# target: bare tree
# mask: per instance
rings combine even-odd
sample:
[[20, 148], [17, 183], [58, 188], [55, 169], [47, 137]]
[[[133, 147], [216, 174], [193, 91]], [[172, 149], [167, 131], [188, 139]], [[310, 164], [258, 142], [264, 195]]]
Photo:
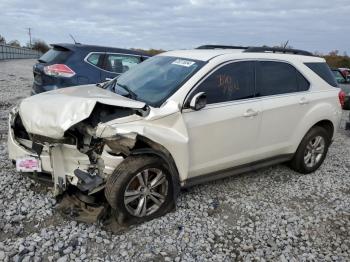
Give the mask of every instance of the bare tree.
[[20, 42], [17, 40], [10, 40], [12, 41], [8, 42], [9, 45], [15, 47], [21, 47]]
[[0, 44], [6, 44], [6, 42], [5, 38], [1, 35], [0, 36]]
[[50, 48], [48, 44], [44, 41], [39, 39], [34, 39], [32, 43], [31, 48], [34, 50], [40, 51], [42, 53], [46, 53]]

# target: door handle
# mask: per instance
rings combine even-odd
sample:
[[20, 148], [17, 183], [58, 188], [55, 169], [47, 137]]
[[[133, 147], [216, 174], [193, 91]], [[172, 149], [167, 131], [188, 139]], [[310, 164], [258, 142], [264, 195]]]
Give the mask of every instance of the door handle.
[[253, 117], [258, 115], [259, 113], [259, 112], [252, 109], [248, 109], [243, 115], [245, 117]]
[[305, 97], [303, 97], [299, 100], [299, 104], [302, 105], [304, 105], [309, 103], [309, 99], [308, 101]]

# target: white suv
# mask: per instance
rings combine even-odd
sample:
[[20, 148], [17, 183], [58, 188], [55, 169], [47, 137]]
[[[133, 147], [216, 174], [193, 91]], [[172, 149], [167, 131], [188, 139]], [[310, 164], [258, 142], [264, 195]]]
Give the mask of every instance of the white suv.
[[203, 46], [197, 49], [166, 52], [145, 61], [119, 77], [103, 84], [66, 88], [37, 95], [24, 99], [10, 114], [8, 144], [9, 156], [16, 164], [17, 170], [24, 172], [33, 172], [40, 176], [48, 176], [53, 181], [55, 194], [60, 194], [70, 187], [91, 196], [103, 191], [119, 222], [124, 223], [135, 223], [159, 216], [172, 209], [180, 188], [287, 161], [293, 169], [301, 173], [313, 172], [322, 164], [342, 115], [335, 80], [324, 59], [316, 57], [305, 51], [288, 49], [214, 46]]

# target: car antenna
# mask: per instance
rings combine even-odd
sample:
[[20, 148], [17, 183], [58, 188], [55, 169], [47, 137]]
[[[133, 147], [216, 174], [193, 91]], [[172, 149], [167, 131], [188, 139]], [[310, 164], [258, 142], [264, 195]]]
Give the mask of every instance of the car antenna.
[[284, 44], [283, 49], [286, 49], [288, 45], [289, 41], [288, 39]]
[[80, 44], [78, 41], [77, 43], [75, 39], [70, 33], [69, 35], [73, 40], [75, 44]]

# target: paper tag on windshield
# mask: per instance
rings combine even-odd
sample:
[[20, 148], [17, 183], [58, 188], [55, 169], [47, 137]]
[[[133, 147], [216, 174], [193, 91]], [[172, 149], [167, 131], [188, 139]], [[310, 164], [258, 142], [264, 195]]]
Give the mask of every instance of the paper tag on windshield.
[[171, 63], [177, 65], [178, 65], [186, 67], [189, 67], [193, 65], [194, 63], [195, 65], [195, 62], [181, 59], [176, 59], [176, 60]]

